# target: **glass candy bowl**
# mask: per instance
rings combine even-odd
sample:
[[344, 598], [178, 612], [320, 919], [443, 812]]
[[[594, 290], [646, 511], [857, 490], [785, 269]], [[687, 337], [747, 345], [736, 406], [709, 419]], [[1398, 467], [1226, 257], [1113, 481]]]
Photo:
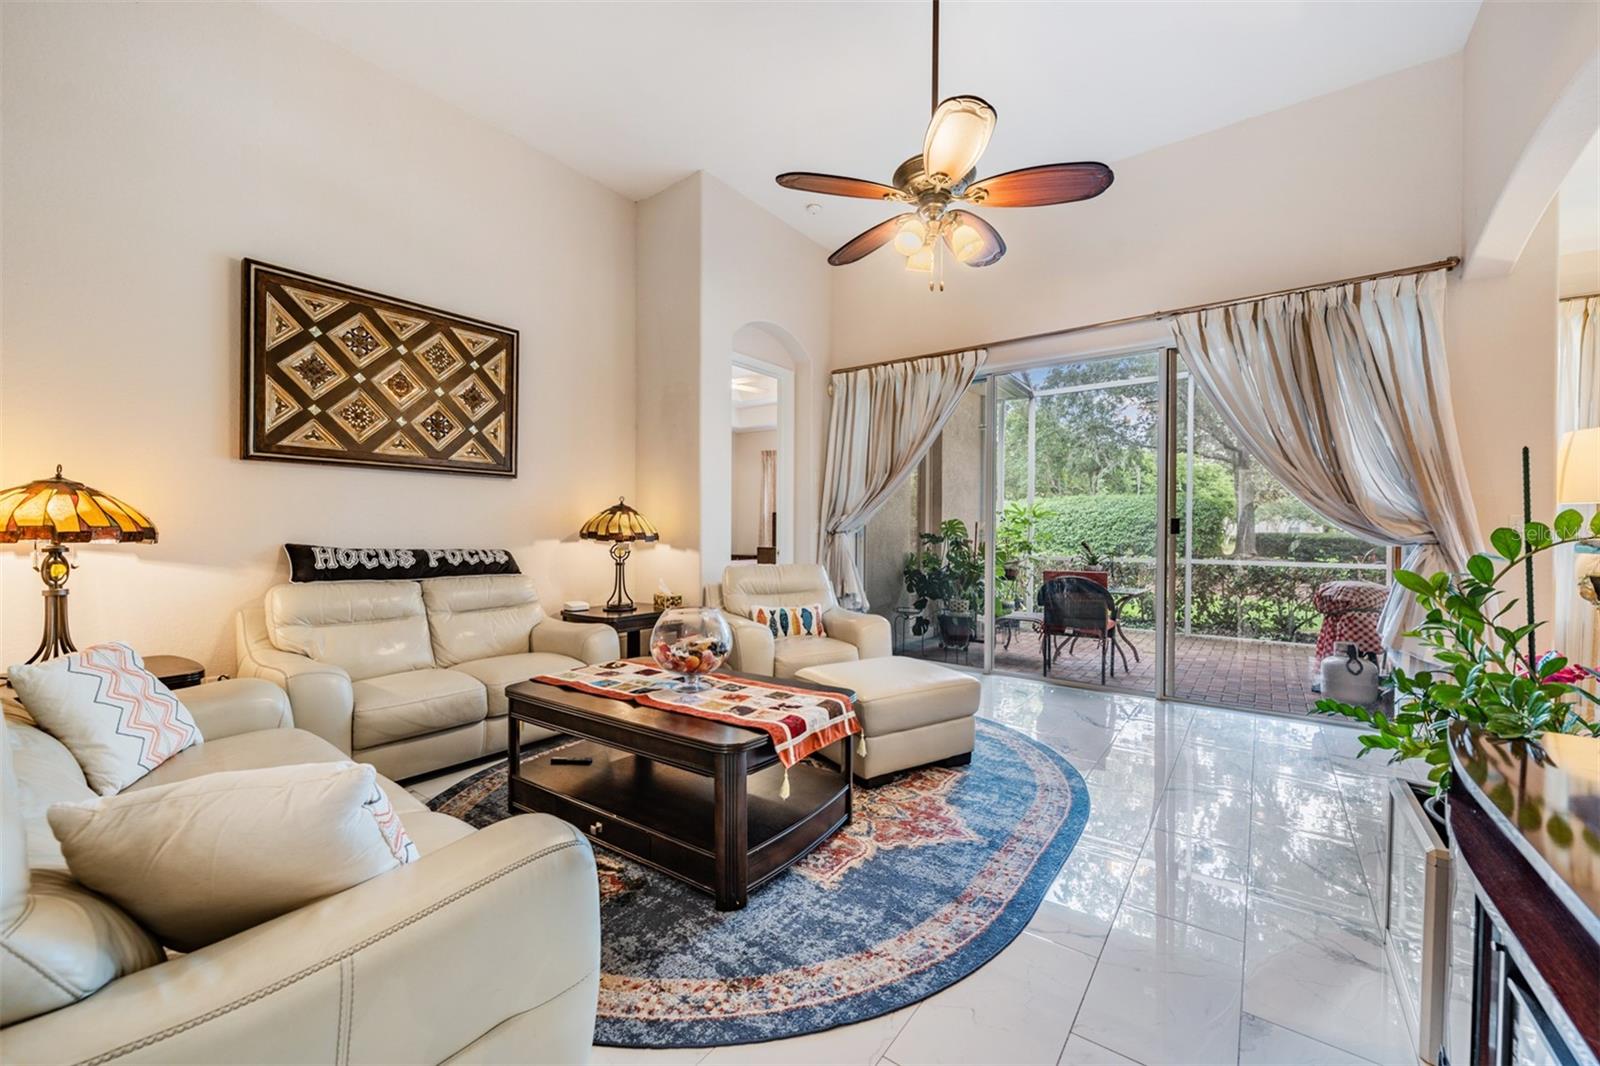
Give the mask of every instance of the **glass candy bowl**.
[[673, 686], [678, 692], [699, 692], [711, 688], [701, 676], [719, 668], [730, 654], [732, 643], [731, 630], [721, 611], [714, 608], [689, 607], [672, 609], [663, 613], [655, 625], [650, 638], [651, 653], [655, 663], [663, 669], [682, 675], [682, 679]]

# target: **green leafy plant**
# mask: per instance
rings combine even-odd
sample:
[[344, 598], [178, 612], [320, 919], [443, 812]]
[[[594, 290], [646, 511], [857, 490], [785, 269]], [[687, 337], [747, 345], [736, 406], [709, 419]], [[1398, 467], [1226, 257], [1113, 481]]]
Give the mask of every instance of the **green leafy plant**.
[[1496, 529], [1489, 540], [1500, 558], [1478, 553], [1468, 560], [1466, 573], [1425, 576], [1406, 570], [1395, 570], [1395, 580], [1415, 595], [1427, 614], [1421, 626], [1407, 634], [1425, 645], [1423, 656], [1438, 666], [1413, 673], [1396, 668], [1389, 683], [1395, 694], [1394, 714], [1324, 698], [1315, 705], [1319, 713], [1341, 715], [1362, 722], [1373, 730], [1360, 738], [1363, 756], [1374, 749], [1390, 752], [1390, 762], [1422, 757], [1431, 767], [1429, 777], [1440, 794], [1449, 784], [1448, 728], [1454, 720], [1466, 720], [1499, 739], [1534, 739], [1547, 732], [1600, 736], [1600, 726], [1579, 713], [1585, 701], [1600, 705], [1600, 699], [1576, 683], [1593, 674], [1552, 651], [1530, 662], [1527, 639], [1542, 623], [1508, 625], [1504, 621], [1519, 601], [1502, 602], [1499, 582], [1523, 566], [1527, 559], [1561, 545], [1600, 538], [1600, 513], [1590, 520], [1586, 533], [1581, 513], [1564, 509], [1551, 524], [1529, 522], [1520, 534], [1512, 528]]
[[1005, 505], [997, 526], [995, 543], [997, 564], [1003, 567], [1016, 564], [1038, 552], [1035, 540], [1035, 531], [1050, 515], [1050, 510], [1039, 501], [1031, 502], [1013, 501]]
[[913, 632], [919, 636], [926, 633], [932, 622], [928, 612], [929, 605], [934, 603], [942, 614], [974, 615], [981, 601], [984, 570], [984, 548], [972, 539], [965, 525], [958, 519], [946, 519], [937, 533], [920, 533], [918, 551], [907, 554], [903, 570], [907, 591], [914, 596], [913, 606], [921, 613], [913, 624]]

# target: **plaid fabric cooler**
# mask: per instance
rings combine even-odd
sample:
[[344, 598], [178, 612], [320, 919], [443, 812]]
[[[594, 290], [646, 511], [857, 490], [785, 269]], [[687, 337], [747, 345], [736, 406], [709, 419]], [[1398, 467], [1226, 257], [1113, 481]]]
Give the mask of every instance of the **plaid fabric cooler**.
[[1324, 615], [1313, 658], [1318, 661], [1332, 653], [1335, 643], [1354, 642], [1360, 652], [1381, 656], [1384, 650], [1378, 628], [1378, 619], [1389, 592], [1385, 587], [1372, 582], [1353, 580], [1326, 582], [1313, 593], [1313, 606]]

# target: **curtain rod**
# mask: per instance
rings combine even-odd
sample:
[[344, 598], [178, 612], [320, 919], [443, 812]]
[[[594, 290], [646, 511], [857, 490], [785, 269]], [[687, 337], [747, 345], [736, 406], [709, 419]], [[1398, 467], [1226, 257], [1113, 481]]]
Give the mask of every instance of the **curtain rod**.
[[1452, 270], [1461, 264], [1460, 256], [1450, 256], [1444, 259], [1415, 266], [1360, 275], [1322, 283], [1278, 290], [1232, 299], [1205, 303], [1135, 315], [998, 340], [976, 343], [957, 348], [857, 365], [833, 370], [832, 375], [848, 373], [869, 368], [944, 356], [974, 349], [1066, 336], [1086, 331], [1161, 319], [1198, 311], [1231, 306], [1258, 300], [1313, 290], [1386, 278], [1425, 273], [1439, 269]]

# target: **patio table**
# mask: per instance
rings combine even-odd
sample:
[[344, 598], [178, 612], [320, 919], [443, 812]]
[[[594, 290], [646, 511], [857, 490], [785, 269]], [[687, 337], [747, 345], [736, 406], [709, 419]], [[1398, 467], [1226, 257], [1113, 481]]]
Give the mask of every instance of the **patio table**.
[[[1031, 623], [1037, 626], [1043, 626], [1043, 611], [1016, 611], [1000, 616], [997, 620], [997, 624], [1010, 623], [1014, 626], [1023, 623]], [[1114, 586], [1107, 589], [1113, 600], [1114, 608], [1120, 611], [1123, 604], [1129, 600], [1148, 593], [1149, 589], [1143, 587], [1123, 586]], [[1113, 631], [1113, 639], [1120, 637], [1121, 641], [1132, 654], [1136, 663], [1141, 661], [1138, 649], [1119, 625]]]

